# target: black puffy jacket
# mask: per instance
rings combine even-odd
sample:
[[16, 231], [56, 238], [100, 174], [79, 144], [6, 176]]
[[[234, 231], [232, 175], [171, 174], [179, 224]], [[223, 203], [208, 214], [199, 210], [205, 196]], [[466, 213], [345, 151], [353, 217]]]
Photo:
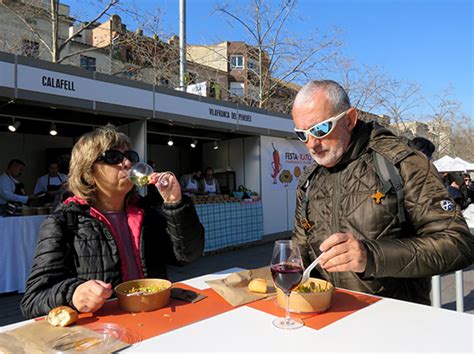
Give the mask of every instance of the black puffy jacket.
[[[21, 303], [22, 314], [27, 318], [43, 315], [53, 308], [62, 305], [72, 306], [72, 297], [75, 290], [79, 285], [89, 280], [95, 279], [110, 283], [114, 287], [123, 280], [123, 268], [121, 262], [122, 251], [112, 232], [98, 211], [77, 198], [64, 204], [42, 224], [31, 272], [26, 285], [26, 291]], [[135, 204], [127, 206], [127, 211], [130, 230], [135, 229], [139, 244], [137, 255], [140, 261], [141, 271], [144, 277], [167, 278], [165, 263], [183, 265], [196, 259], [203, 253], [204, 243], [204, 229], [200, 223], [194, 207], [189, 198], [183, 196], [183, 202], [172, 208], [165, 205], [152, 207], [144, 198]], [[131, 225], [131, 214], [135, 214], [135, 225]]]

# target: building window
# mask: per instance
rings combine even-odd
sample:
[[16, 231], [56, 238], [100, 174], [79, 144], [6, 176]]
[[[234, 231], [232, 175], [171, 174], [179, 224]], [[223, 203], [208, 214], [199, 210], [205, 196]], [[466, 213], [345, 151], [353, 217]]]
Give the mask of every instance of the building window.
[[134, 63], [134, 56], [133, 52], [131, 48], [126, 48], [125, 53], [125, 61], [128, 63]]
[[30, 57], [39, 58], [39, 43], [37, 42], [32, 41], [28, 40], [23, 40], [22, 45], [22, 55], [28, 56]]
[[231, 69], [243, 69], [244, 67], [244, 56], [242, 55], [231, 55], [230, 58], [230, 63]]
[[258, 62], [252, 59], [249, 59], [248, 62], [248, 69], [253, 72], [257, 74], [261, 73], [260, 72], [259, 67]]
[[87, 56], [80, 55], [80, 67], [83, 69], [92, 71], [96, 71], [96, 58]]
[[122, 54], [120, 48], [114, 47], [112, 49], [112, 57], [113, 59], [118, 61], [122, 61]]
[[230, 93], [236, 96], [244, 97], [244, 83], [242, 82], [231, 82], [230, 85]]

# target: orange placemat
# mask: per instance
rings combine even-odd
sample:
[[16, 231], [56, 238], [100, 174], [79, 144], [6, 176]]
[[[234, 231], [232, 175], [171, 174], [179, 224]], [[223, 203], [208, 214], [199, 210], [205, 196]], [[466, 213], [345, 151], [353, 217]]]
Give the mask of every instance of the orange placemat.
[[207, 295], [207, 298], [194, 303], [189, 303], [179, 300], [171, 298], [169, 306], [155, 311], [136, 313], [130, 313], [120, 310], [116, 299], [106, 302], [102, 308], [91, 317], [81, 316], [76, 324], [87, 327], [93, 323], [114, 323], [122, 326], [126, 328], [128, 333], [124, 341], [131, 344], [153, 337], [228, 311], [234, 308], [211, 289], [199, 290], [183, 284], [173, 284], [175, 286], [195, 291], [202, 294]]
[[[340, 289], [336, 289], [333, 295], [331, 306], [325, 313], [315, 314], [298, 314], [292, 313], [291, 316], [301, 318], [304, 322], [306, 326], [318, 330], [365, 307], [382, 299], [368, 295], [362, 294]], [[267, 313], [280, 317], [284, 317], [285, 313], [284, 309], [280, 308], [277, 303], [276, 298], [269, 299], [265, 299], [246, 305], [248, 306]]]

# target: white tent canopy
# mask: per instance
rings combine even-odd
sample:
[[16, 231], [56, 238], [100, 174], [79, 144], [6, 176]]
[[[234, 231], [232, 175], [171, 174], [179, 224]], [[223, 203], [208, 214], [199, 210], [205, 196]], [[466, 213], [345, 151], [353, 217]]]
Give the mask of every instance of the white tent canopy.
[[438, 169], [439, 172], [465, 172], [469, 171], [474, 170], [474, 164], [466, 161], [458, 157], [454, 158], [446, 155], [433, 162], [434, 166]]
[[463, 163], [466, 167], [466, 170], [469, 171], [470, 171], [474, 170], [474, 163], [471, 163], [467, 161], [462, 159], [462, 158], [457, 157], [453, 160]]

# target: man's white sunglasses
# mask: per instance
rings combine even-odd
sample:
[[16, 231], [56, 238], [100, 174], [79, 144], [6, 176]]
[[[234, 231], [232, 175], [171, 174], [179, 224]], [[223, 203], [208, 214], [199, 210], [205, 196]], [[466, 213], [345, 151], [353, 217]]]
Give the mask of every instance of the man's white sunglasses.
[[309, 133], [316, 139], [321, 139], [325, 137], [331, 133], [335, 126], [338, 120], [339, 120], [347, 114], [350, 109], [349, 109], [335, 116], [318, 123], [311, 127], [307, 129], [299, 129], [295, 128], [294, 130], [299, 140], [305, 143], [309, 140]]

